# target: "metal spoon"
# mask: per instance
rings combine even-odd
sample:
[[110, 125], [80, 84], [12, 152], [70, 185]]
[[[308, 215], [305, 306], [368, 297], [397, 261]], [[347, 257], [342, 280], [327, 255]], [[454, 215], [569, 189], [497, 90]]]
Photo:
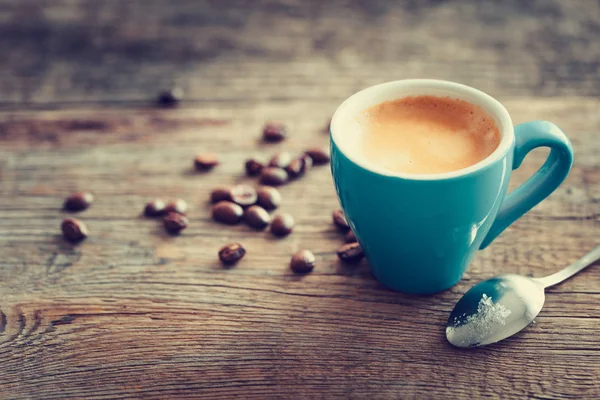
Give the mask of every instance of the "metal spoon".
[[552, 275], [542, 278], [531, 278], [514, 274], [503, 275], [481, 282], [470, 289], [457, 303], [448, 320], [446, 330], [446, 335], [449, 342], [458, 347], [477, 347], [497, 342], [515, 334], [530, 324], [541, 310], [545, 299], [544, 289], [555, 285], [569, 278], [600, 259], [600, 245], [593, 250], [566, 268]]

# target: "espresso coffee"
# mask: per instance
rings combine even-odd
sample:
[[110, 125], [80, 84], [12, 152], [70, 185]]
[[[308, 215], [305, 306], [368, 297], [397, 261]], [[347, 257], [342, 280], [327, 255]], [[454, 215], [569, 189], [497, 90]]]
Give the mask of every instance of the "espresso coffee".
[[459, 99], [426, 95], [402, 98], [377, 104], [359, 113], [351, 124], [352, 136], [356, 139], [353, 152], [368, 163], [392, 172], [419, 174], [437, 174], [459, 170], [477, 163], [492, 154], [499, 144], [501, 138], [499, 130], [494, 121], [481, 107]]

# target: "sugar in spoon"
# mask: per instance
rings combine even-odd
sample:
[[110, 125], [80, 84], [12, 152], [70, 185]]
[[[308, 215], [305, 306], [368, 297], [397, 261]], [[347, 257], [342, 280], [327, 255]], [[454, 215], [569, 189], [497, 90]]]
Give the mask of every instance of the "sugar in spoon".
[[543, 278], [531, 278], [514, 274], [501, 275], [481, 282], [474, 286], [458, 301], [447, 322], [446, 335], [449, 342], [453, 345], [459, 347], [477, 347], [497, 342], [513, 335], [528, 326], [536, 317], [541, 310], [545, 299], [544, 289], [558, 284], [571, 277], [600, 259], [600, 245], [569, 266], [558, 272]]

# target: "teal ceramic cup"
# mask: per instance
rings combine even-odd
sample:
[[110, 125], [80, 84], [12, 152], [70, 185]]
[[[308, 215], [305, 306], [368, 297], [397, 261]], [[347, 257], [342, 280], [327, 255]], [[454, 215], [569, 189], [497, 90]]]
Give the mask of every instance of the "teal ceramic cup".
[[[569, 139], [556, 125], [545, 121], [533, 121], [514, 126], [506, 109], [494, 98], [476, 89], [456, 83], [436, 80], [403, 80], [373, 86], [351, 96], [336, 110], [331, 123], [331, 167], [338, 197], [343, 210], [362, 247], [374, 275], [381, 283], [394, 290], [411, 293], [426, 294], [445, 290], [459, 281], [478, 249], [485, 248], [508, 226], [549, 195], [560, 185], [569, 173], [573, 160], [573, 152]], [[490, 156], [480, 162], [463, 169], [447, 173], [426, 175], [391, 172], [372, 165], [352, 153], [352, 135], [345, 127], [360, 111], [382, 102], [415, 95], [431, 95], [461, 99], [481, 107], [494, 119], [501, 134], [500, 145]], [[545, 163], [531, 178], [507, 195], [507, 190], [512, 171], [520, 166], [527, 153], [538, 147], [550, 147], [550, 153]]]

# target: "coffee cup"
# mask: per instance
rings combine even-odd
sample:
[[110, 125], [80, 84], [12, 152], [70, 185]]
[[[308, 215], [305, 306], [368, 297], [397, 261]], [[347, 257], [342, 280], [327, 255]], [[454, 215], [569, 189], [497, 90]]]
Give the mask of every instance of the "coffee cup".
[[[569, 138], [555, 125], [546, 121], [533, 121], [514, 126], [506, 109], [496, 99], [477, 89], [454, 82], [424, 79], [415, 79], [390, 82], [370, 87], [351, 96], [340, 105], [332, 118], [330, 131], [331, 153], [331, 167], [338, 198], [348, 221], [362, 247], [374, 275], [384, 285], [394, 290], [425, 295], [450, 288], [460, 280], [478, 249], [484, 249], [507, 227], [554, 191], [568, 175], [573, 161], [573, 151]], [[493, 121], [499, 134], [499, 140], [491, 154], [479, 161], [460, 169], [438, 173], [417, 173], [391, 170], [383, 167], [356, 150], [356, 133], [349, 134], [356, 119], [365, 110], [383, 103], [414, 96], [429, 96], [466, 102], [485, 112]], [[543, 166], [523, 184], [507, 194], [512, 170], [517, 169], [527, 154], [537, 147], [550, 147], [550, 152]]]

